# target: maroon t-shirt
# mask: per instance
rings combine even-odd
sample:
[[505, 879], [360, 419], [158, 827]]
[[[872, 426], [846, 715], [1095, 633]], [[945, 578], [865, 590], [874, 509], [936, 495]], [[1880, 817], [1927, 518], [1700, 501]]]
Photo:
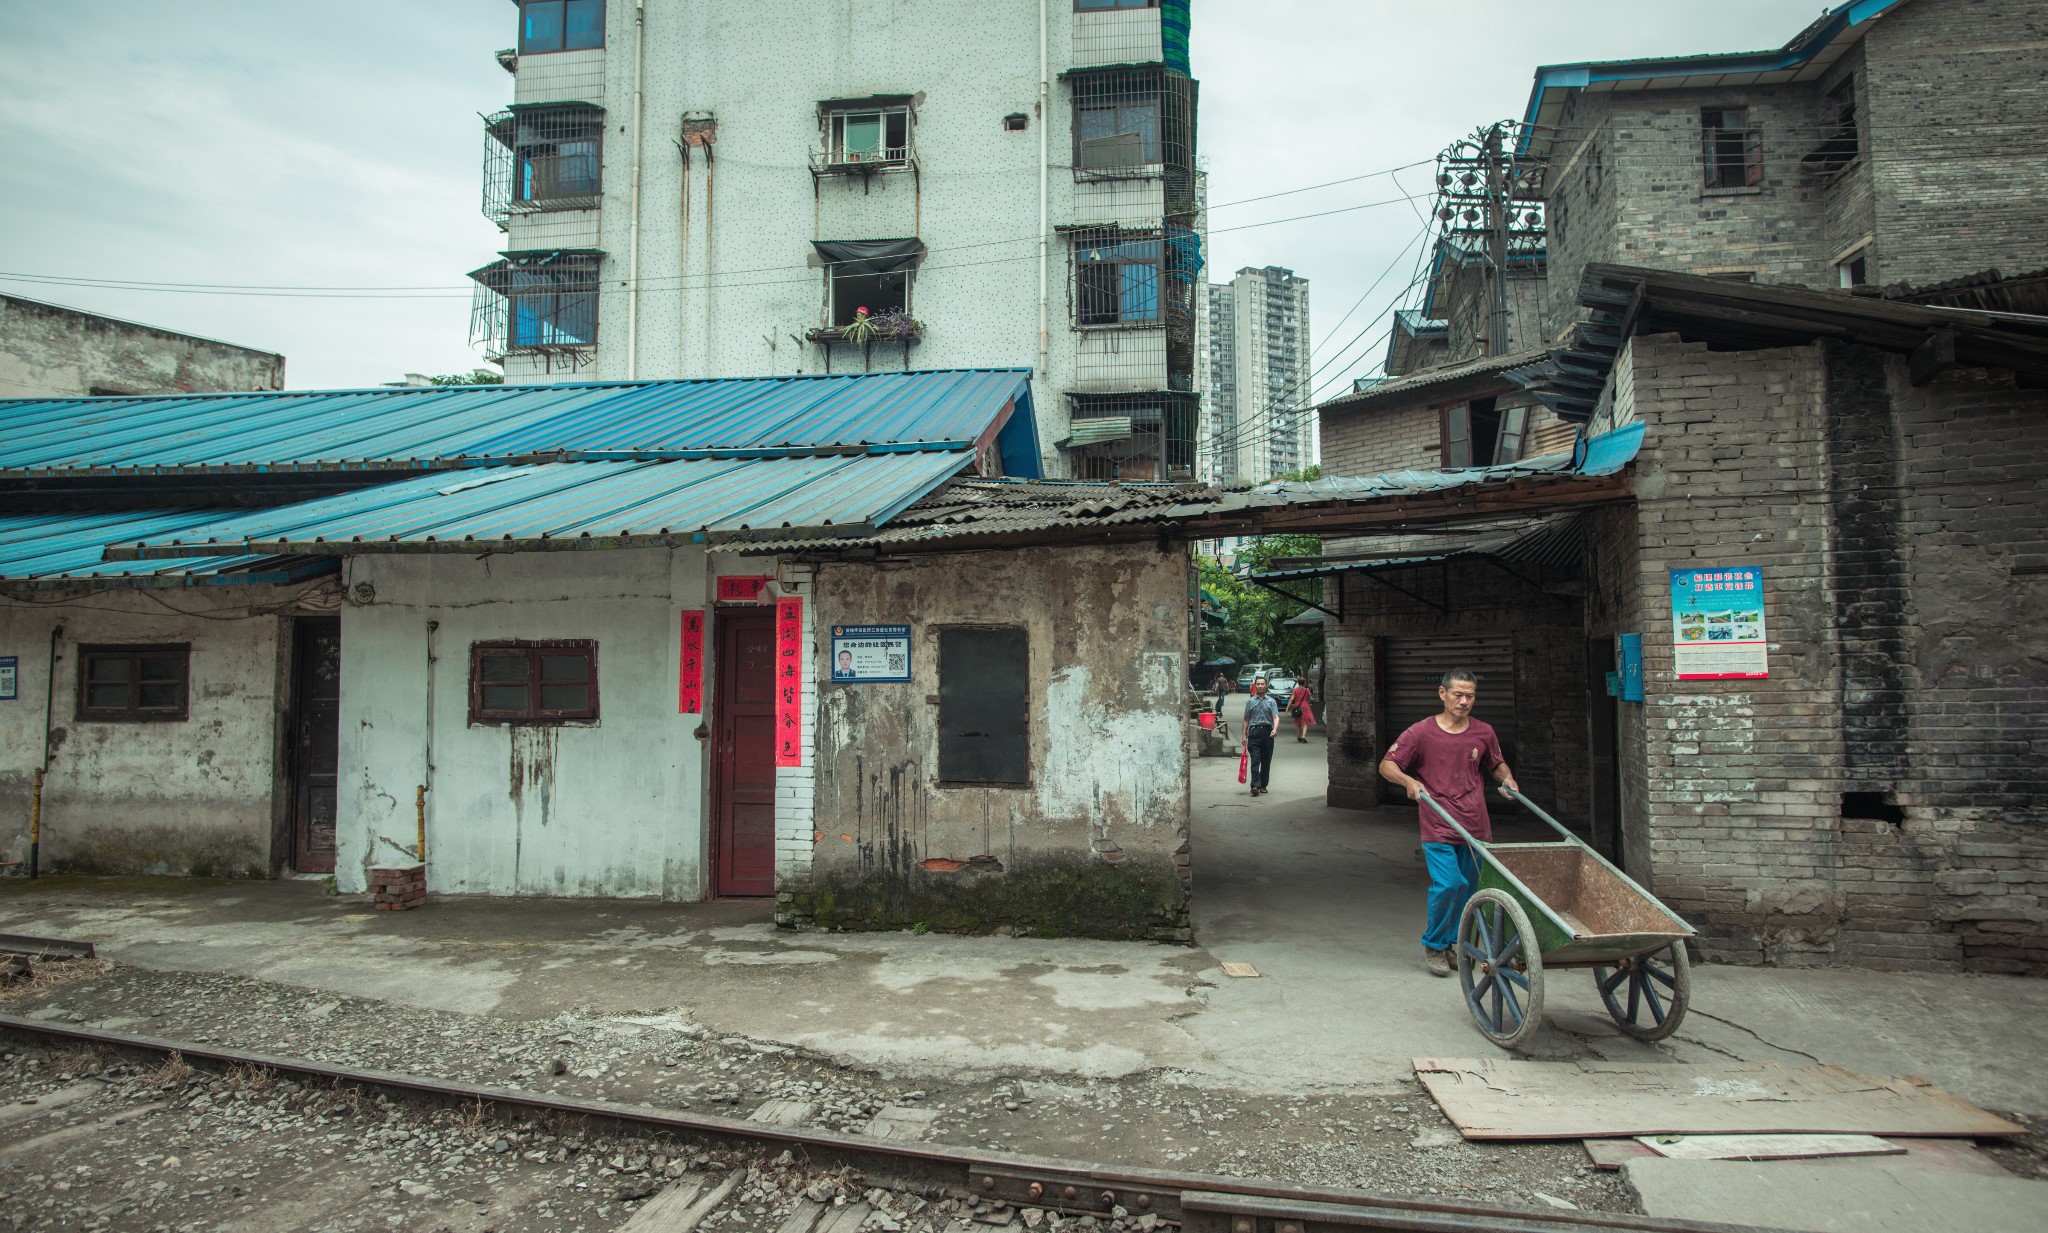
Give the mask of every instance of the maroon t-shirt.
[[[1421, 781], [1434, 799], [1482, 843], [1492, 840], [1486, 801], [1487, 773], [1504, 762], [1494, 729], [1483, 721], [1471, 719], [1463, 733], [1449, 733], [1442, 728], [1434, 715], [1407, 728], [1387, 752], [1386, 758], [1412, 777]], [[1463, 840], [1426, 804], [1419, 801], [1422, 842], [1462, 844]]]

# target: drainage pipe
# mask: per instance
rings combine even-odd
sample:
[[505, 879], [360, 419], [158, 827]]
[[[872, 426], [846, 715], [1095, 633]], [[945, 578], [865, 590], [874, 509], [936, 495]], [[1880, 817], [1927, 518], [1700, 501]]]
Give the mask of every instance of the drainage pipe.
[[643, 106], [645, 0], [636, 0], [634, 49], [635, 53], [632, 113], [633, 133], [633, 150], [630, 183], [630, 206], [628, 258], [628, 294], [626, 364], [626, 380], [637, 380], [637, 311], [640, 294], [638, 271], [644, 121]]
[[[1049, 386], [1049, 158], [1049, 114], [1050, 86], [1049, 63], [1049, 0], [1040, 0], [1039, 57], [1040, 77], [1037, 121], [1040, 159], [1039, 176], [1039, 233], [1038, 237], [1039, 313], [1039, 337], [1037, 379], [1046, 404], [1042, 414], [1050, 414], [1053, 393]], [[1034, 441], [1034, 449], [1042, 448]]]
[[439, 624], [438, 620], [427, 621], [426, 643], [426, 713], [425, 717], [423, 782], [418, 786], [416, 797], [417, 844], [416, 855], [423, 866], [427, 859], [426, 834], [426, 798], [433, 784], [435, 768], [434, 750], [435, 715], [434, 710], [437, 657], [435, 639]]
[[46, 699], [43, 756], [33, 776], [32, 803], [28, 873], [31, 878], [39, 877], [39, 855], [44, 789], [51, 756], [51, 734], [54, 710], [54, 683], [58, 658], [58, 648], [64, 629], [61, 625], [52, 628], [46, 680]]

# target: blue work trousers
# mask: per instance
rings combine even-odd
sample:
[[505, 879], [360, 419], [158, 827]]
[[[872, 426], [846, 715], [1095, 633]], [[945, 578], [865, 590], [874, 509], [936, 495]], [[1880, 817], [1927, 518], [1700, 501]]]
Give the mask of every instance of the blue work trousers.
[[1421, 845], [1430, 879], [1427, 903], [1427, 925], [1421, 941], [1425, 948], [1441, 950], [1451, 948], [1455, 943], [1458, 924], [1465, 905], [1477, 886], [1477, 862], [1472, 850], [1464, 844], [1426, 842]]

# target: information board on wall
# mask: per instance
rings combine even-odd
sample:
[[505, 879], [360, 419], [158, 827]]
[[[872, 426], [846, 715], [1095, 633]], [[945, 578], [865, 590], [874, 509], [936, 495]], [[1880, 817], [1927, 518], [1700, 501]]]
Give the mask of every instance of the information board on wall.
[[1675, 677], [1680, 680], [1761, 679], [1768, 677], [1766, 633], [1761, 569], [1754, 567], [1670, 570]]
[[18, 656], [0, 656], [0, 701], [11, 701], [17, 699], [18, 683]]
[[907, 682], [911, 679], [909, 665], [911, 634], [909, 624], [893, 625], [850, 625], [833, 627], [831, 639], [831, 680], [836, 683], [851, 684]]
[[801, 716], [803, 685], [803, 638], [802, 600], [799, 596], [776, 600], [776, 661], [775, 724], [776, 766], [797, 767], [802, 765]]
[[682, 610], [679, 682], [679, 714], [703, 714], [703, 676], [704, 614], [702, 609]]

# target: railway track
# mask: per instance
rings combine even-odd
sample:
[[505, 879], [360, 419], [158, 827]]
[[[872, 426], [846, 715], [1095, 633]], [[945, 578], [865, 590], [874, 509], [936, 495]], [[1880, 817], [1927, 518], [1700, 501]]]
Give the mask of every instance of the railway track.
[[[0, 1036], [55, 1046], [88, 1046], [161, 1062], [177, 1056], [188, 1065], [220, 1071], [254, 1068], [330, 1087], [348, 1087], [417, 1103], [482, 1111], [484, 1116], [506, 1122], [539, 1116], [570, 1120], [596, 1130], [759, 1160], [788, 1151], [814, 1167], [851, 1169], [877, 1185], [1102, 1221], [1150, 1216], [1185, 1233], [1347, 1233], [1352, 1230], [1408, 1230], [1417, 1233], [1575, 1233], [1581, 1229], [1630, 1233], [1760, 1233], [1755, 1228], [1595, 1211], [1528, 1209], [1074, 1161], [869, 1137], [465, 1083], [0, 1015]], [[700, 1196], [702, 1181], [683, 1180], [668, 1206], [693, 1214], [692, 1227], [725, 1200], [716, 1188]], [[853, 1225], [836, 1220], [830, 1233], [858, 1233]]]

